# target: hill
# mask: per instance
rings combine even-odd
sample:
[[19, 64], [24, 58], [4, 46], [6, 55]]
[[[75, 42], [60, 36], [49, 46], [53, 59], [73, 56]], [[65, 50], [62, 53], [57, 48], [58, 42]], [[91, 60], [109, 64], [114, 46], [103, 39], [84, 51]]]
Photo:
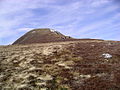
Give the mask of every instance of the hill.
[[[118, 41], [110, 41], [90, 40], [79, 40], [75, 41], [58, 42], [50, 43], [33, 44], [21, 45], [0, 46], [0, 90], [120, 90], [120, 42]], [[31, 33], [33, 32], [28, 32]], [[22, 43], [25, 41], [21, 42]]]
[[69, 36], [66, 36], [55, 30], [48, 28], [42, 28], [40, 29], [35, 29], [28, 32], [15, 41], [12, 45], [19, 44], [24, 44], [22, 45], [26, 44], [30, 44], [45, 43], [58, 42], [73, 41], [81, 41], [79, 40], [84, 41], [88, 40], [92, 41], [90, 40], [104, 41], [100, 39], [88, 39], [90, 38], [83, 39], [79, 39], [73, 38]]
[[25, 44], [40, 43], [45, 43], [52, 42], [67, 41], [72, 40], [74, 39], [68, 36], [66, 36], [57, 31], [56, 31], [52, 29], [46, 28], [42, 28], [40, 29], [35, 29], [30, 31], [21, 37], [13, 43], [13, 45], [16, 44]]

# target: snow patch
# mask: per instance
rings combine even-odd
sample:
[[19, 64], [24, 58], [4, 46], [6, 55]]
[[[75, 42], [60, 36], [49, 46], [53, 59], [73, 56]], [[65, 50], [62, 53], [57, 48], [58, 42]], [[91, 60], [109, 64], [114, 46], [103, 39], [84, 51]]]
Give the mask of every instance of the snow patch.
[[50, 29], [51, 32], [57, 32], [53, 29]]
[[105, 53], [101, 55], [105, 57], [103, 58], [109, 59], [107, 58], [112, 58], [112, 54], [111, 56], [109, 53]]

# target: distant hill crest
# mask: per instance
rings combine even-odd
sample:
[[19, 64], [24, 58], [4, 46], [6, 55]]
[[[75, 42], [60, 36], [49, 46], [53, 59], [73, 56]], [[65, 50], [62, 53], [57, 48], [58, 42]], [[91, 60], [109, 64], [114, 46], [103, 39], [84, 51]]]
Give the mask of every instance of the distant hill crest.
[[47, 28], [41, 28], [39, 29], [34, 29], [28, 32], [24, 35], [15, 41], [13, 44], [26, 44], [41, 43], [47, 43], [52, 42], [67, 41], [72, 40], [74, 39], [68, 36], [66, 36], [57, 31], [53, 29]]

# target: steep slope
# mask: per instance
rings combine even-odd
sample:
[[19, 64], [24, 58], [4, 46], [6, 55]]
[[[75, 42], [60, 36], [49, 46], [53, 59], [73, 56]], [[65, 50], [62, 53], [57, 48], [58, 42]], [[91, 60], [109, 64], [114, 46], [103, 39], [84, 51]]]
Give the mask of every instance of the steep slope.
[[36, 29], [32, 30], [24, 35], [12, 44], [25, 44], [40, 43], [51, 42], [66, 41], [74, 39], [73, 38], [66, 36], [65, 36], [59, 32], [52, 29], [47, 28], [44, 28], [40, 29]]
[[114, 41], [108, 41], [90, 40], [80, 41], [82, 40], [78, 41], [69, 41], [63, 42], [45, 43], [41, 44], [21, 45], [1, 46], [0, 49], [0, 90], [120, 90], [120, 42]]

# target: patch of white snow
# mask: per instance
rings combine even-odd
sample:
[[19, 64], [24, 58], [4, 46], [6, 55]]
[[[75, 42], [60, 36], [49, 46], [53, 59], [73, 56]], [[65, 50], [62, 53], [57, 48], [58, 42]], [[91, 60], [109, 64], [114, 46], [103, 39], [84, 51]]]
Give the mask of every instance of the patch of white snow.
[[53, 29], [50, 29], [51, 32], [57, 32]]
[[105, 57], [104, 58], [108, 59], [113, 57], [112, 56], [112, 55], [108, 53], [105, 53], [101, 55]]

